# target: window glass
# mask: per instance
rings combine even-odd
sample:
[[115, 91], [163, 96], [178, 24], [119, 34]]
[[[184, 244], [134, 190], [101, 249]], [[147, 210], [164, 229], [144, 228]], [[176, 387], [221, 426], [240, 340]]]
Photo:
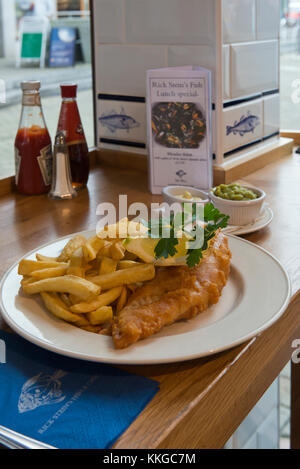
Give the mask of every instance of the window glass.
[[[41, 80], [41, 98], [46, 122], [53, 142], [55, 136], [61, 103], [60, 88], [60, 83], [78, 83], [78, 104], [88, 144], [90, 148], [94, 146], [94, 126], [92, 86], [90, 5], [88, 0], [10, 0], [0, 0], [0, 117], [1, 127], [0, 150], [0, 178], [11, 176], [15, 173], [14, 160], [14, 140], [17, 132], [21, 111], [21, 96], [20, 83], [24, 80]], [[72, 51], [74, 41], [74, 55]]]
[[281, 75], [280, 79], [281, 99], [281, 130], [295, 130], [299, 131], [300, 127], [300, 1], [281, 0]]

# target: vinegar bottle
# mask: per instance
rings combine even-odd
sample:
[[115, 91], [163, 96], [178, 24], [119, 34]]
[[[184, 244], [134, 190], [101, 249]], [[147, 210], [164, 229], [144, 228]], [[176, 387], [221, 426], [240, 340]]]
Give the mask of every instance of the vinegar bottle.
[[65, 136], [67, 147], [68, 145], [71, 173], [73, 187], [77, 190], [84, 188], [87, 184], [89, 173], [89, 152], [81, 120], [76, 98], [77, 94], [77, 87], [76, 83], [71, 85], [61, 85], [62, 102], [57, 132], [62, 132]]
[[46, 126], [41, 104], [39, 91], [40, 85], [40, 81], [27, 81], [21, 83], [21, 88], [23, 92], [22, 103], [22, 112], [19, 127], [15, 141], [15, 156], [16, 178], [15, 178], [17, 189], [22, 194], [34, 195], [46, 193], [50, 190], [52, 170], [52, 149], [50, 136]]

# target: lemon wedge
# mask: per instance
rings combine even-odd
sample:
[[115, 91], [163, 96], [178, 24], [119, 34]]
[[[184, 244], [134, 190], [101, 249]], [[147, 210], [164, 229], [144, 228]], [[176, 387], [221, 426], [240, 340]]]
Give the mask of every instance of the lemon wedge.
[[153, 263], [159, 266], [186, 265], [186, 257], [187, 253], [186, 244], [189, 240], [183, 233], [182, 238], [178, 239], [179, 243], [176, 247], [177, 251], [176, 255], [172, 257], [170, 256], [166, 259], [164, 258], [156, 259], [155, 252], [155, 248], [160, 239], [146, 238], [128, 238], [126, 242], [126, 247], [127, 251], [137, 256], [146, 263]]
[[126, 217], [117, 223], [108, 226], [97, 234], [99, 238], [119, 239], [123, 239], [127, 251], [136, 256], [144, 262], [154, 264], [158, 266], [165, 266], [186, 265], [186, 262], [188, 243], [191, 239], [185, 232], [177, 232], [178, 244], [176, 247], [177, 253], [173, 256], [169, 256], [167, 259], [165, 258], [156, 259], [155, 253], [155, 249], [160, 239], [148, 237], [148, 229], [142, 222], [129, 221]]

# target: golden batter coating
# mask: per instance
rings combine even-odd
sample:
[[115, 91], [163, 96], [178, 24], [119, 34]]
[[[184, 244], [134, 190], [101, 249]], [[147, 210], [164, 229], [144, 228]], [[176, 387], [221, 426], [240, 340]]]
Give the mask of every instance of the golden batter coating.
[[186, 266], [172, 267], [164, 267], [157, 269], [156, 277], [136, 290], [129, 300], [127, 304], [114, 320], [112, 332], [114, 344], [117, 349], [123, 349], [140, 340], [148, 337], [160, 331], [163, 327], [180, 320], [194, 317], [219, 301], [223, 287], [227, 284], [230, 268], [231, 253], [228, 247], [228, 238], [219, 230], [211, 241], [209, 247], [199, 265], [191, 269]]

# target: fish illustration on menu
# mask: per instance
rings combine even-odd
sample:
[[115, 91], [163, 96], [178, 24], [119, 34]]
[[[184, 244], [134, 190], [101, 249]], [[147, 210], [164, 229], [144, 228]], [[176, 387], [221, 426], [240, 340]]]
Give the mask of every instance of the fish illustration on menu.
[[226, 130], [226, 134], [227, 136], [231, 134], [235, 135], [240, 134], [238, 135], [243, 136], [246, 134], [251, 132], [254, 133], [254, 131], [259, 124], [260, 126], [260, 120], [258, 116], [252, 115], [249, 111], [248, 113], [245, 117], [244, 115], [240, 118], [240, 122], [236, 121], [235, 122], [233, 126], [227, 126]]
[[135, 128], [140, 126], [140, 124], [137, 120], [130, 116], [126, 114], [126, 113], [123, 107], [119, 113], [114, 110], [102, 114], [99, 120], [102, 126], [106, 127], [112, 134], [119, 130], [125, 130], [128, 134], [131, 129]]
[[61, 390], [62, 385], [60, 379], [66, 375], [67, 373], [61, 370], [57, 370], [52, 376], [41, 372], [24, 383], [18, 403], [18, 409], [19, 413], [23, 413], [34, 410], [39, 407], [46, 405], [55, 404], [63, 401], [66, 397]]

